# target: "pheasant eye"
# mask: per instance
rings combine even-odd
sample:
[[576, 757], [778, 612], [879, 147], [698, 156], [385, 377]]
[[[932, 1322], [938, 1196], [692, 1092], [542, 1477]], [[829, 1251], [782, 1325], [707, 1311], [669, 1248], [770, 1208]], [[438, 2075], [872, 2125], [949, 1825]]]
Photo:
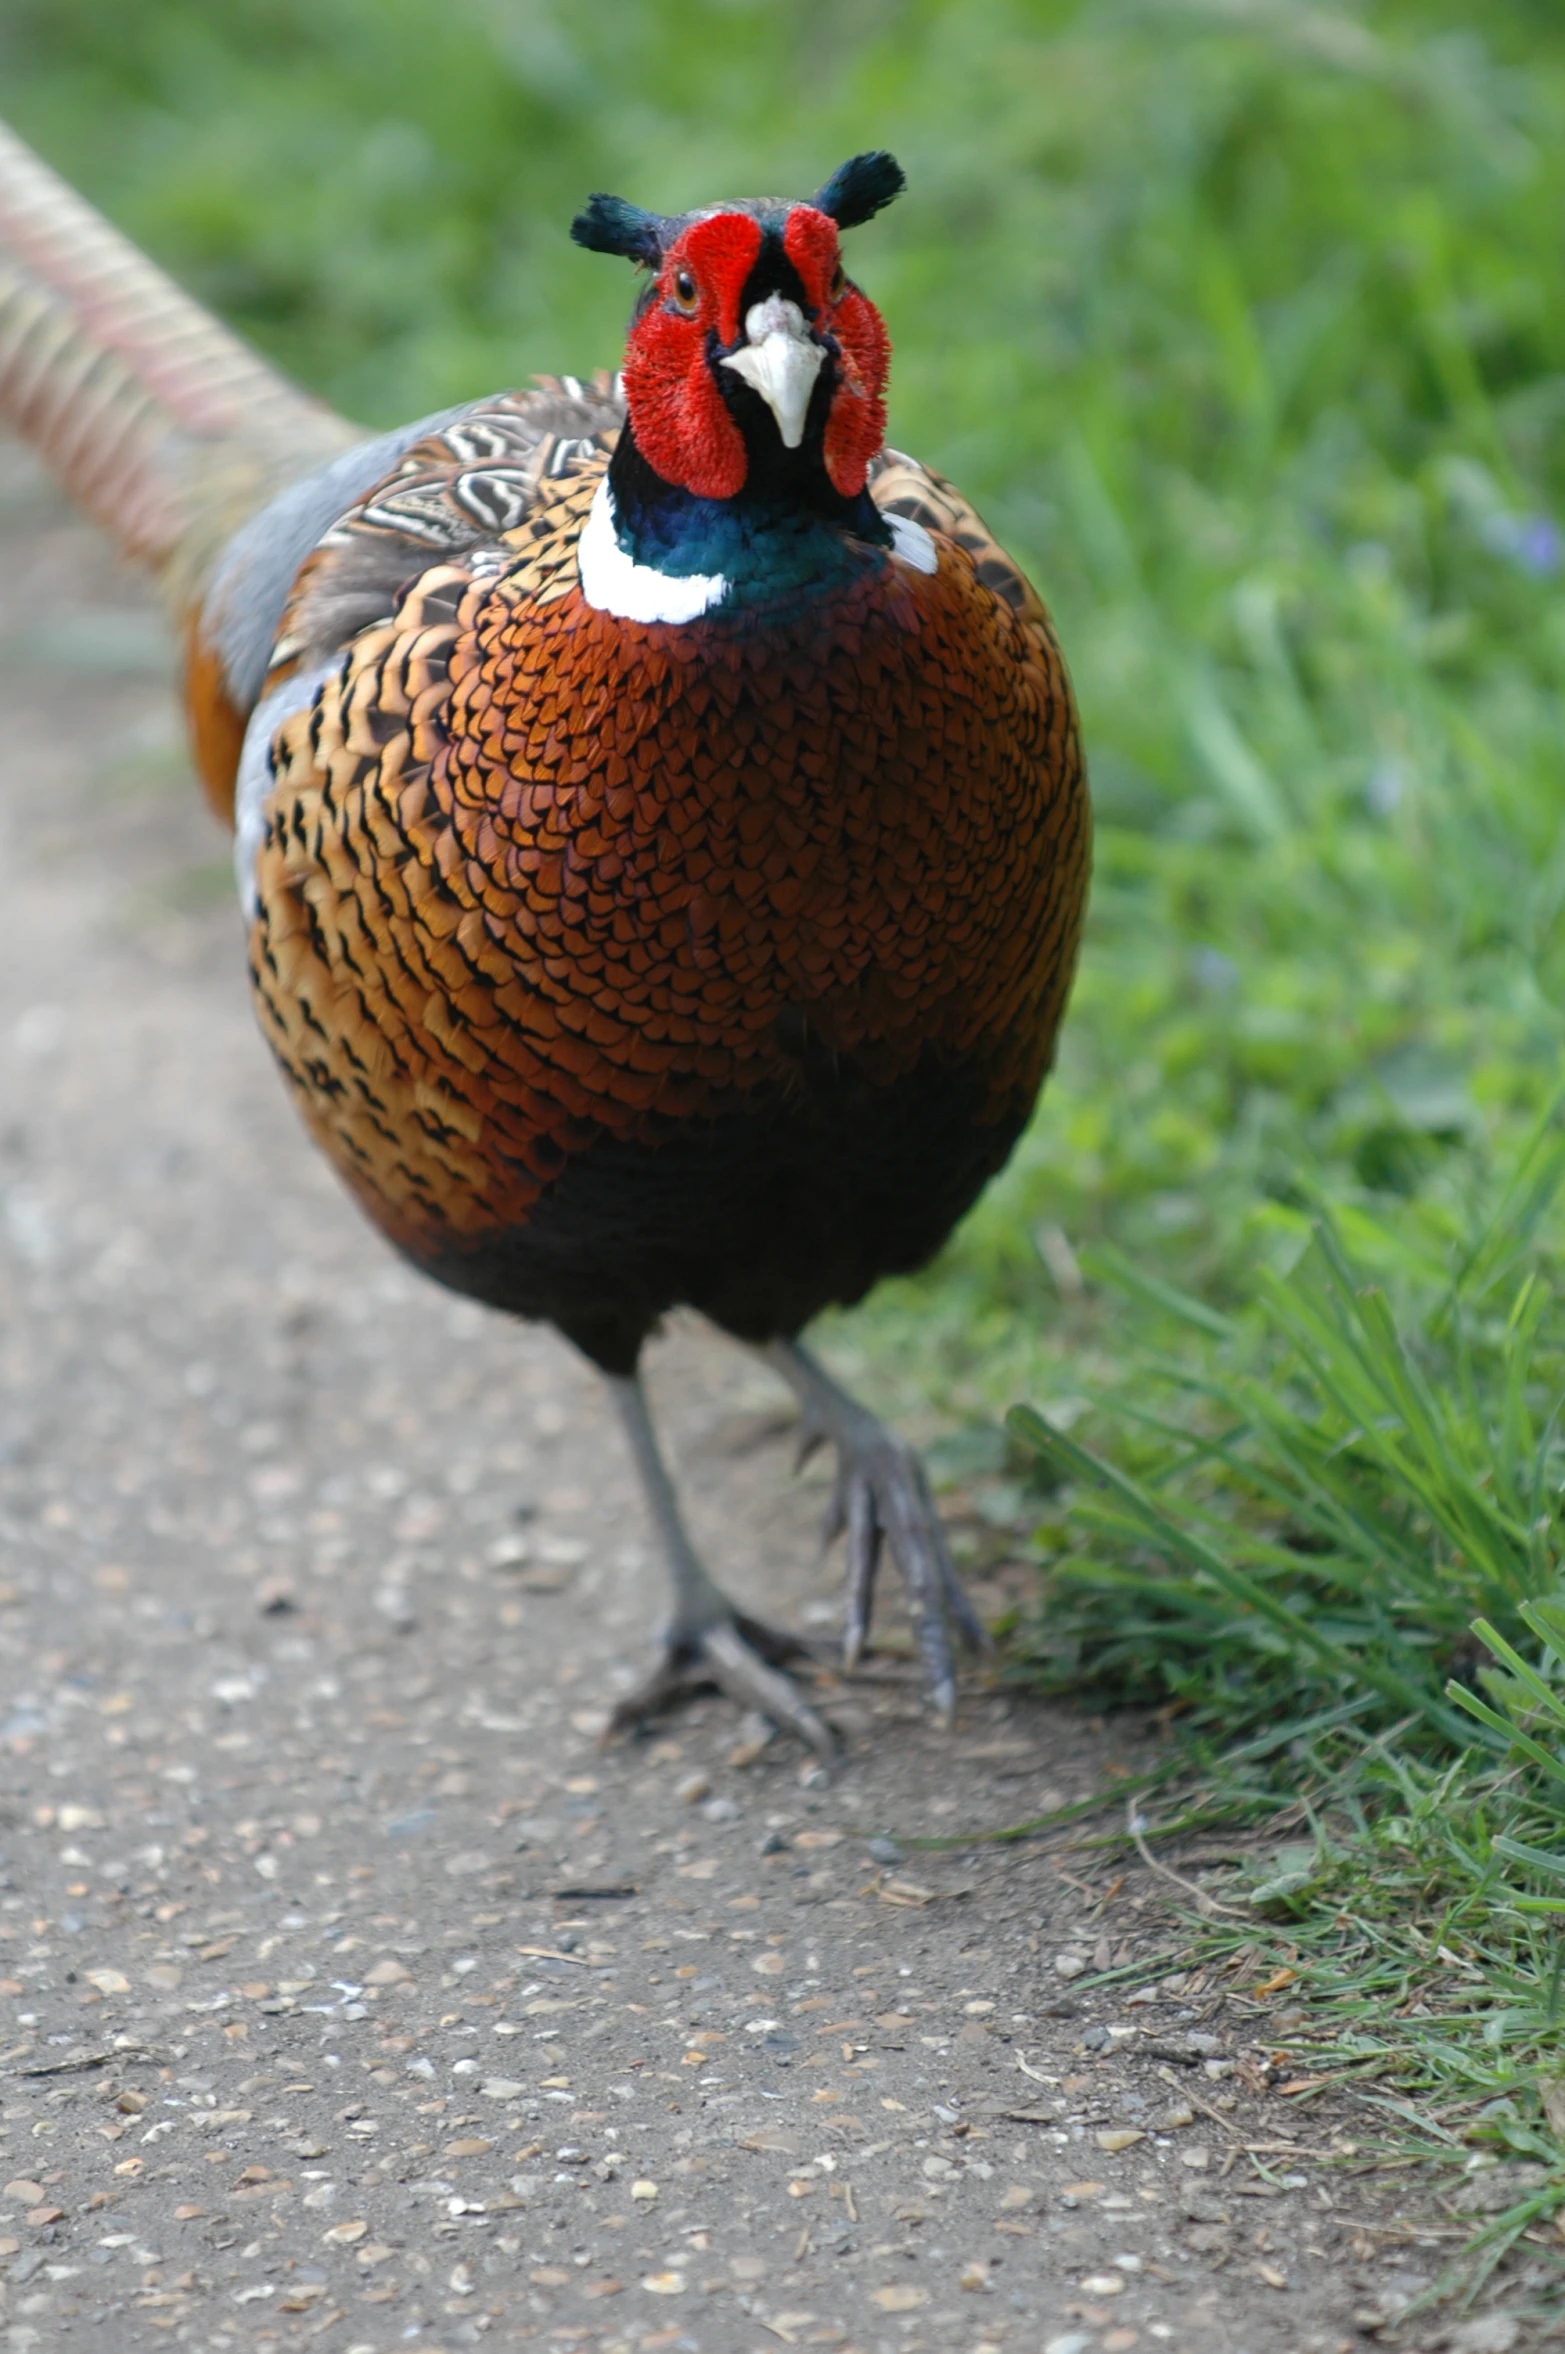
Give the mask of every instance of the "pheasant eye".
[[687, 268], [675, 271], [672, 281], [672, 295], [677, 308], [691, 313], [696, 309], [699, 298], [699, 288], [693, 275]]
[[839, 258], [834, 267], [828, 288], [828, 297], [833, 303], [839, 298], [843, 291], [846, 282], [843, 264]]

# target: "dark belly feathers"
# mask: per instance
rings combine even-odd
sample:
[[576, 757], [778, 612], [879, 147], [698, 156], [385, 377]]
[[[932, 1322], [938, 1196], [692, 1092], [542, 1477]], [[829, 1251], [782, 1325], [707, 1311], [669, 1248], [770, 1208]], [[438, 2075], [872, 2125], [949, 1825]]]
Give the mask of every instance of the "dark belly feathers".
[[739, 1338], [755, 1341], [798, 1333], [825, 1305], [859, 1300], [877, 1279], [927, 1262], [1010, 1149], [1018, 1120], [981, 1119], [974, 1079], [927, 1058], [889, 1085], [872, 1086], [850, 1069], [804, 1096], [777, 1091], [698, 1118], [679, 1120], [649, 1140], [601, 1136], [576, 1155], [522, 1221], [422, 1259], [428, 1273], [496, 1307], [554, 1323], [609, 1372], [629, 1372], [648, 1329], [674, 1304], [692, 1305]]

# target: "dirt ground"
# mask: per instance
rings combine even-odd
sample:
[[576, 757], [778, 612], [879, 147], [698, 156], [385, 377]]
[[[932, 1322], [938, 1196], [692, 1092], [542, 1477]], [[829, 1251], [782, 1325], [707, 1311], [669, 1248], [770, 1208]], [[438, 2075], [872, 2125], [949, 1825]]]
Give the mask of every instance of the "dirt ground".
[[[1451, 2231], [1350, 2166], [1365, 2111], [1289, 2095], [1288, 2011], [1171, 1972], [1134, 1995], [1077, 1984], [1174, 1942], [1158, 1885], [1053, 1844], [909, 1855], [868, 1837], [1012, 1822], [1142, 1760], [1138, 1738], [975, 1685], [945, 1736], [896, 1677], [828, 1694], [849, 1758], [830, 1783], [715, 1699], [648, 1740], [600, 1752], [604, 1705], [639, 1674], [662, 1603], [622, 1445], [590, 1370], [558, 1340], [445, 1297], [394, 1262], [307, 1148], [250, 1021], [226, 847], [189, 783], [157, 615], [9, 445], [0, 456], [0, 2343], [12, 2350], [319, 2347], [324, 2354], [508, 2345], [756, 2354], [779, 2345], [930, 2354], [1343, 2354], [1392, 2320], [1450, 2253]], [[692, 1324], [654, 1349], [650, 1380], [699, 1540], [736, 1591], [806, 1625], [829, 1622], [837, 1572], [815, 1550], [820, 1482], [791, 1476], [784, 1393], [742, 1354]], [[1495, 2306], [1399, 2341], [1490, 2354], [1533, 2341]]]

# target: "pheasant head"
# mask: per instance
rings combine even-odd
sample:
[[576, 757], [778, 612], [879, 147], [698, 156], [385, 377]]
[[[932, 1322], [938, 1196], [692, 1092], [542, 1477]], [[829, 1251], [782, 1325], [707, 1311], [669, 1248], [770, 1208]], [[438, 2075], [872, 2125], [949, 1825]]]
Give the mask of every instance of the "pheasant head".
[[[883, 444], [890, 344], [880, 313], [844, 270], [839, 233], [870, 218], [901, 191], [904, 176], [892, 156], [878, 151], [851, 158], [810, 201], [743, 199], [676, 216], [656, 215], [615, 196], [594, 195], [572, 225], [578, 244], [631, 259], [648, 273], [631, 322], [623, 369], [628, 428], [615, 459], [601, 536], [613, 522], [616, 548], [638, 567], [671, 578], [723, 579], [724, 602], [736, 601], [732, 559], [740, 552], [753, 574], [769, 516], [811, 517], [882, 541], [887, 536], [864, 496], [868, 468]], [[633, 613], [637, 619], [689, 617], [660, 610]]]

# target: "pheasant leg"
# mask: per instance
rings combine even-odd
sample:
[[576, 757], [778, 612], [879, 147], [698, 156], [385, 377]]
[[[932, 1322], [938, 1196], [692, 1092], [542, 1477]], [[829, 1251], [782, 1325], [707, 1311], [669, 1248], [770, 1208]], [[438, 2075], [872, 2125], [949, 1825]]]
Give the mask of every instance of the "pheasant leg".
[[812, 1656], [806, 1642], [740, 1612], [713, 1580], [695, 1552], [683, 1524], [673, 1486], [657, 1443], [639, 1375], [606, 1377], [624, 1427], [673, 1588], [673, 1612], [662, 1638], [662, 1660], [649, 1678], [615, 1708], [609, 1730], [618, 1733], [712, 1685], [794, 1733], [826, 1759], [834, 1757], [838, 1746], [830, 1730], [780, 1668], [786, 1660]]
[[822, 1536], [827, 1544], [846, 1531], [849, 1564], [844, 1616], [844, 1661], [850, 1669], [858, 1662], [866, 1640], [880, 1558], [886, 1541], [908, 1590], [930, 1697], [939, 1715], [949, 1720], [955, 1706], [955, 1677], [948, 1634], [948, 1619], [970, 1649], [986, 1649], [988, 1639], [957, 1577], [917, 1452], [842, 1389], [799, 1343], [779, 1339], [760, 1352], [791, 1386], [802, 1408], [804, 1433], [801, 1461], [820, 1443], [829, 1441], [837, 1452], [837, 1477]]

